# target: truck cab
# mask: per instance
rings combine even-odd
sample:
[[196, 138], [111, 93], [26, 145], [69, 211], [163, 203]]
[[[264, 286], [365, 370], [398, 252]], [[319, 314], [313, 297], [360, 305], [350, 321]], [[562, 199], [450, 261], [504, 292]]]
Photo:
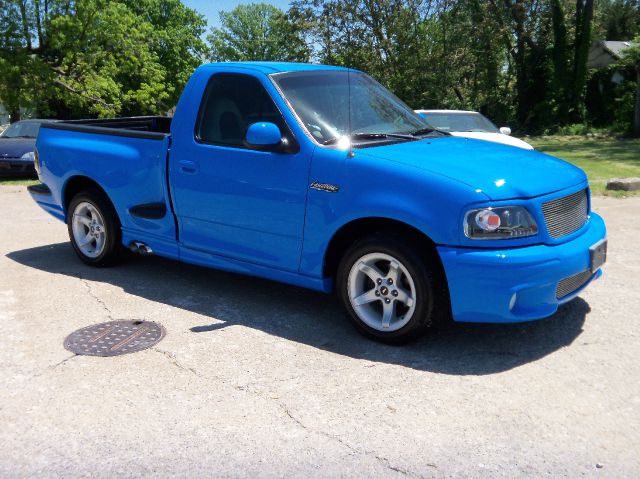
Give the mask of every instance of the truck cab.
[[360, 71], [338, 67], [290, 63], [244, 62], [203, 65], [193, 74], [182, 95], [173, 118], [145, 117], [44, 123], [37, 141], [36, 167], [42, 184], [29, 189], [34, 199], [47, 211], [67, 223], [71, 244], [81, 260], [96, 267], [116, 263], [123, 248], [215, 268], [253, 275], [339, 295], [355, 326], [364, 334], [380, 341], [401, 342], [419, 336], [439, 321], [514, 322], [548, 317], [600, 275], [606, 252], [606, 231], [603, 220], [591, 210], [587, 177], [580, 169], [543, 153], [449, 135], [437, 130], [377, 82]]

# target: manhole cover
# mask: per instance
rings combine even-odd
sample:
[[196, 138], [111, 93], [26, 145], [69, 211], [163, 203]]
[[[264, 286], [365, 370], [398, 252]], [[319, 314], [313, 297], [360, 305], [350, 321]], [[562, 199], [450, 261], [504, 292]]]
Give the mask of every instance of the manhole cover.
[[148, 321], [138, 321], [120, 320], [96, 324], [73, 332], [64, 340], [64, 348], [79, 355], [102, 356], [112, 356], [130, 353], [146, 349], [158, 343], [165, 336], [165, 330], [160, 324]]

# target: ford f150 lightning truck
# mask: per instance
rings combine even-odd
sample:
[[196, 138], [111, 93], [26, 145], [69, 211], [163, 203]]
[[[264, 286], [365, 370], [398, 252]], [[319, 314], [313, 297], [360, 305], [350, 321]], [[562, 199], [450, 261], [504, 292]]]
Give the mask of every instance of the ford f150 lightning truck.
[[466, 322], [516, 322], [548, 317], [600, 275], [606, 255], [606, 229], [602, 218], [591, 211], [589, 184], [583, 170], [543, 153], [472, 139], [454, 137], [438, 131], [373, 79], [358, 70], [310, 64], [256, 62], [206, 64], [197, 69], [185, 88], [173, 117], [141, 117], [44, 123], [37, 138], [36, 165], [41, 184], [29, 188], [33, 198], [46, 211], [67, 223], [71, 244], [82, 261], [95, 267], [114, 263], [124, 248], [229, 271], [249, 274], [325, 292], [336, 291], [357, 328], [367, 336], [390, 343], [415, 338], [444, 317]]

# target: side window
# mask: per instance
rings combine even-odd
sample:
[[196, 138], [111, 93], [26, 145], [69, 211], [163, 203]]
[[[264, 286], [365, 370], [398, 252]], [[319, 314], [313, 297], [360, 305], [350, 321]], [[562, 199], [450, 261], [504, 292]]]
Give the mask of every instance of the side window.
[[206, 88], [200, 109], [198, 121], [196, 128], [196, 138], [202, 142], [237, 147], [243, 147], [243, 140], [247, 129], [250, 124], [263, 121], [275, 123], [286, 137], [289, 131], [281, 115], [270, 96], [263, 86], [256, 78], [241, 74], [219, 73], [212, 76]]

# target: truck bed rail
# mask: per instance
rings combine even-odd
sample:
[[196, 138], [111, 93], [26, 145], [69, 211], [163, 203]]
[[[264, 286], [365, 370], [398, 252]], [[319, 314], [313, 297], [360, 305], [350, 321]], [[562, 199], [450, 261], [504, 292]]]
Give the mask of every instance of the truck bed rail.
[[130, 117], [99, 119], [93, 119], [71, 120], [56, 122], [46, 122], [41, 126], [44, 128], [73, 131], [98, 134], [129, 137], [136, 138], [162, 140], [170, 133], [170, 129], [172, 118], [159, 116], [142, 116], [138, 117]]

